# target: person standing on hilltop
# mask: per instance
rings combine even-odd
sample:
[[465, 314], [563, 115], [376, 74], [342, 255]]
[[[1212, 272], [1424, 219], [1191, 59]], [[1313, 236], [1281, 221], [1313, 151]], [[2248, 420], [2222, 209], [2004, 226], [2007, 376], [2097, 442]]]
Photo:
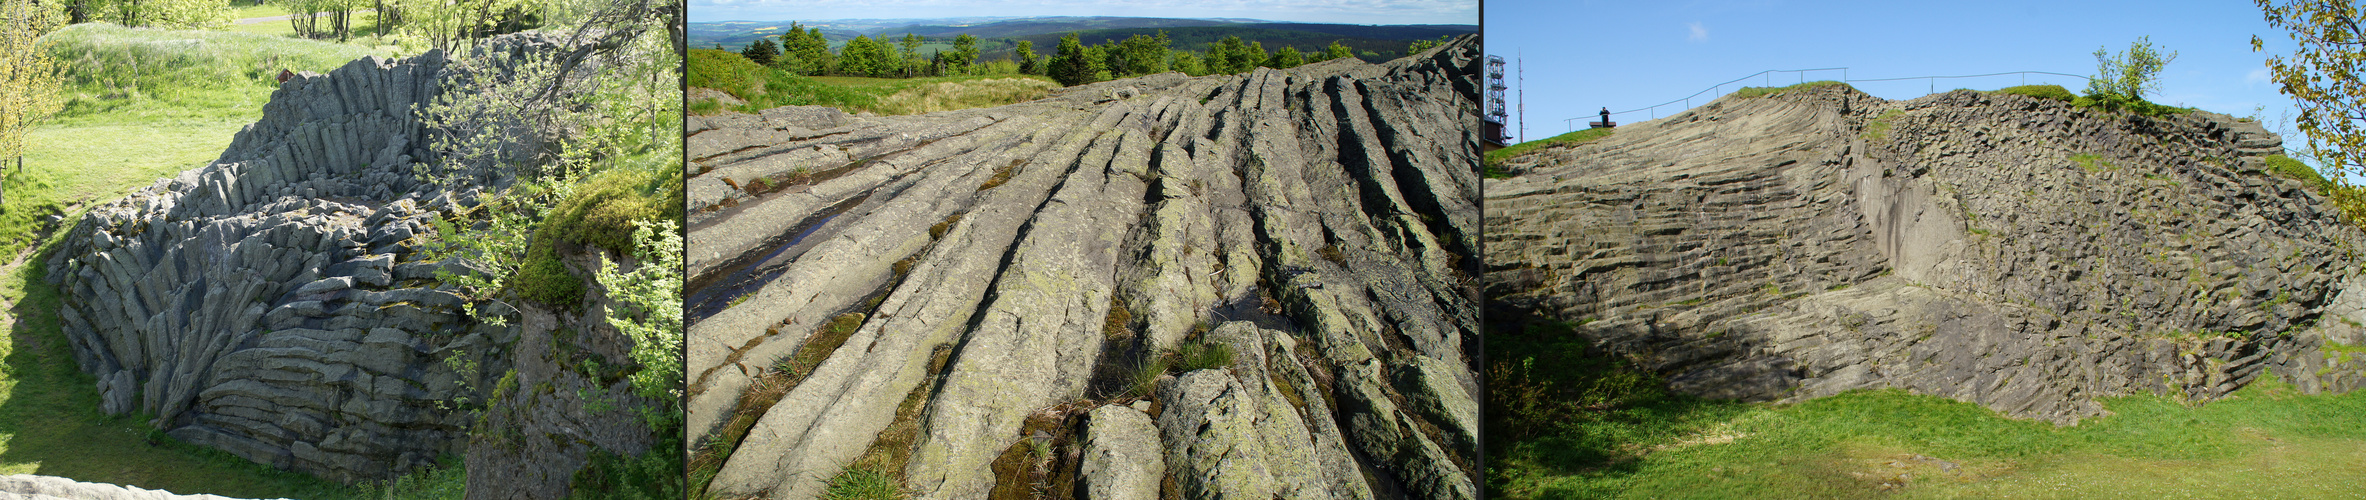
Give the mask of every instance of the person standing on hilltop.
[[1611, 113], [1608, 111], [1607, 107], [1603, 107], [1600, 112], [1601, 117], [1601, 126], [1606, 128], [1614, 126], [1611, 124], [1610, 117]]

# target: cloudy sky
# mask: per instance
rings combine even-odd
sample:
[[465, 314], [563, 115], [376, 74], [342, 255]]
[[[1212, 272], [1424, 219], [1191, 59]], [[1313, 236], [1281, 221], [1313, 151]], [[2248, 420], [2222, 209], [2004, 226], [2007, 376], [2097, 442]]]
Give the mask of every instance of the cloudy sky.
[[[1623, 123], [1639, 122], [1685, 109], [1681, 99], [1707, 89], [1690, 103], [1696, 106], [1743, 85], [1786, 85], [1803, 80], [1841, 80], [1844, 72], [1776, 73], [1713, 89], [1713, 85], [1769, 70], [1847, 67], [1845, 78], [1855, 80], [2033, 71], [2092, 76], [2096, 70], [2095, 49], [2105, 46], [2118, 53], [2144, 35], [2159, 49], [2179, 54], [2162, 72], [2160, 92], [2150, 100], [2245, 117], [2264, 105], [2263, 118], [2272, 121], [2292, 105], [2267, 78], [2263, 63], [2269, 54], [2288, 54], [2292, 45], [2284, 31], [2267, 26], [2257, 8], [2247, 1], [2096, 2], [2069, 0], [2002, 0], [1990, 2], [1818, 2], [1767, 0], [1701, 1], [1489, 0], [1483, 25], [1488, 53], [1524, 61], [1525, 75], [1528, 140], [1564, 133], [1605, 107], [1615, 111], [1644, 110], [1613, 117]], [[2010, 75], [1978, 78], [1850, 83], [1883, 98], [1905, 99], [1957, 88], [1988, 90], [2021, 84], [2058, 83], [2076, 93], [2085, 87], [2084, 78], [2044, 75]], [[2249, 41], [2256, 34], [2266, 43], [2266, 52], [2253, 52]], [[2287, 136], [2287, 145], [2297, 149], [2302, 140], [2296, 132]]]
[[960, 0], [689, 0], [689, 19], [694, 22], [737, 20], [766, 21], [961, 17], [974, 16], [1116, 16], [1193, 18], [1248, 18], [1278, 21], [1359, 24], [1477, 24], [1478, 0], [1022, 0], [1000, 1]]

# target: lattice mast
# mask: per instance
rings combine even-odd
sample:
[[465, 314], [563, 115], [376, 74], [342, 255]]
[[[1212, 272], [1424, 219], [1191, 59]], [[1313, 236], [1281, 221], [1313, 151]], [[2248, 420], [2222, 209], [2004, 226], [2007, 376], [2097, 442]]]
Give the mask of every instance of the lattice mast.
[[1510, 138], [1504, 132], [1504, 127], [1508, 121], [1506, 105], [1506, 61], [1499, 56], [1490, 55], [1487, 60], [1487, 72], [1489, 85], [1487, 99], [1487, 111], [1484, 119], [1487, 123], [1488, 140], [1501, 144]]

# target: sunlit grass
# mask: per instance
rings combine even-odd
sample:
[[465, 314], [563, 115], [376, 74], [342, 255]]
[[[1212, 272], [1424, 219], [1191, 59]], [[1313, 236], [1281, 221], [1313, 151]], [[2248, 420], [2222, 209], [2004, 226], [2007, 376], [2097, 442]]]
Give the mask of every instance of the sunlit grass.
[[[1713, 403], [1648, 421], [1598, 421], [1571, 425], [1547, 436], [1512, 445], [1496, 464], [1498, 492], [1517, 498], [1671, 497], [1675, 498], [1858, 497], [1899, 494], [1910, 497], [2038, 498], [2294, 498], [2345, 495], [2366, 490], [2366, 394], [2300, 396], [2289, 385], [2265, 377], [2228, 399], [2193, 408], [2149, 394], [2105, 401], [2112, 414], [2069, 427], [2007, 418], [1973, 404], [1891, 390], [1854, 392], [1793, 405]], [[1605, 433], [1635, 436], [1602, 461], [1557, 460], [1557, 447], [1577, 435]]]
[[[1039, 99], [1060, 86], [1051, 79], [1037, 75], [1007, 74], [906, 78], [878, 78], [829, 76], [817, 77], [799, 76], [760, 66], [729, 52], [706, 49], [690, 50], [689, 86], [722, 90], [747, 102], [726, 108], [743, 112], [754, 112], [779, 106], [798, 105], [836, 106], [851, 112], [868, 112], [886, 115], [902, 115], [996, 106]], [[692, 104], [702, 114], [718, 112], [726, 106]]]

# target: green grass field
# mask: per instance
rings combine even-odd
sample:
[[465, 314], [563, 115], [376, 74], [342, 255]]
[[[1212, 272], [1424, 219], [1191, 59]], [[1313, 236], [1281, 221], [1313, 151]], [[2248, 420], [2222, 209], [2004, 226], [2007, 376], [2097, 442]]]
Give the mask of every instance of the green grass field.
[[[1003, 105], [1040, 98], [1061, 86], [1046, 76], [1012, 74], [906, 78], [877, 78], [833, 76], [815, 77], [799, 76], [757, 65], [734, 53], [705, 49], [694, 49], [689, 52], [688, 86], [721, 90], [748, 102], [728, 109], [751, 113], [779, 106], [796, 105], [836, 106], [851, 112], [870, 112], [887, 115], [902, 115]], [[690, 103], [692, 114], [714, 114], [726, 107], [707, 101]]]
[[[2110, 414], [2069, 427], [2008, 418], [1976, 405], [1896, 390], [1860, 391], [1789, 405], [1708, 401], [1664, 393], [1650, 377], [1618, 377], [1617, 361], [1577, 355], [1584, 345], [1518, 334], [1503, 336], [1514, 352], [1537, 353], [1538, 365], [1570, 367], [1499, 379], [1491, 369], [1491, 391], [1540, 386], [1578, 389], [1576, 403], [1523, 417], [1504, 408], [1523, 408], [1517, 395], [1490, 395], [1490, 492], [1505, 498], [1852, 498], [1884, 496], [1919, 498], [2312, 498], [2353, 496], [2366, 489], [2366, 393], [2307, 396], [2268, 376], [2226, 399], [2193, 408], [2163, 396], [2139, 395], [2104, 400]], [[1527, 333], [1552, 333], [1556, 328], [1536, 328]]]

